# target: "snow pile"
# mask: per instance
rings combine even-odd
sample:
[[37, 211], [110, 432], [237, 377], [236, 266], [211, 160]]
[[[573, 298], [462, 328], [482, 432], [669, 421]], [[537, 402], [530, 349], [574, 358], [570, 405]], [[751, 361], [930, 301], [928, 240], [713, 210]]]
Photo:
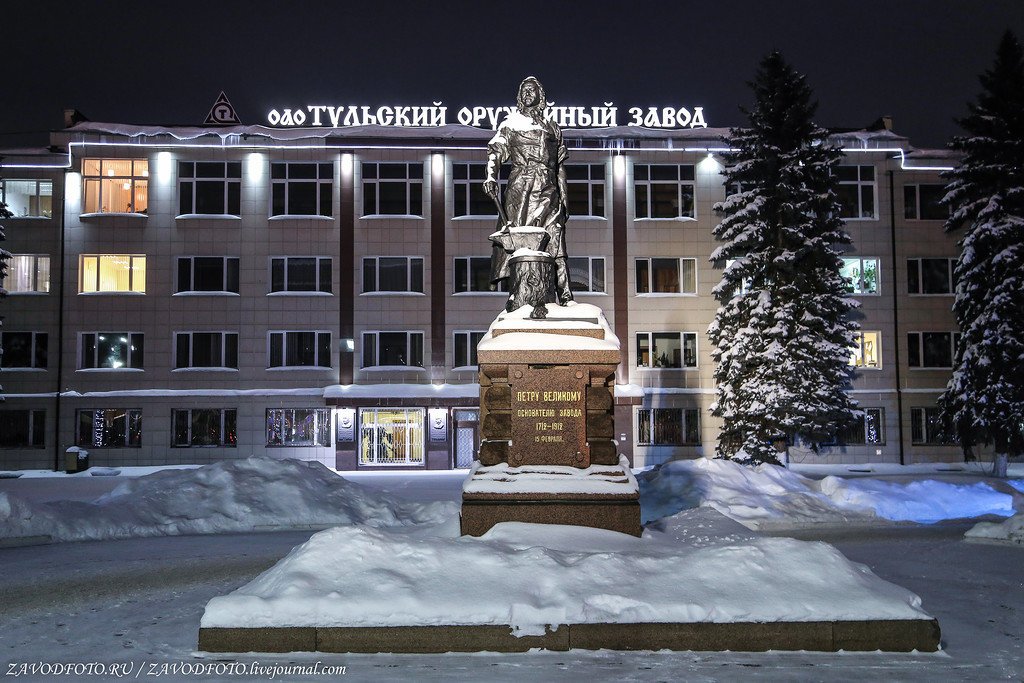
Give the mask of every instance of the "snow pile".
[[699, 459], [671, 462], [639, 475], [643, 521], [652, 521], [688, 508], [710, 507], [753, 529], [774, 524], [800, 525], [856, 521], [867, 523], [881, 519], [924, 523], [992, 514], [1006, 516], [1014, 514], [1013, 496], [998, 492], [985, 483], [958, 484], [928, 479], [902, 483], [863, 479], [848, 479], [830, 476], [816, 482], [779, 466], [767, 465], [747, 467], [725, 459]]
[[518, 635], [543, 634], [545, 625], [585, 623], [805, 621], [873, 619], [928, 619], [917, 596], [874, 575], [866, 566], [852, 563], [830, 545], [779, 538], [749, 538], [735, 541], [710, 529], [698, 544], [685, 542], [696, 520], [715, 513], [692, 511], [672, 520], [664, 531], [646, 530], [642, 539], [600, 529], [504, 522], [480, 538], [460, 537], [456, 520], [435, 527], [401, 528], [338, 527], [318, 533], [248, 585], [208, 602], [201, 627], [454, 625], [509, 624]]
[[1024, 513], [1019, 513], [1000, 523], [984, 522], [979, 523], [965, 533], [965, 539], [984, 542], [1003, 542], [1024, 545]]
[[335, 524], [358, 524], [384, 526], [435, 522], [456, 512], [454, 503], [403, 503], [346, 480], [318, 462], [251, 457], [247, 459], [226, 461], [188, 470], [167, 470], [123, 482], [111, 492], [91, 502], [67, 501], [31, 503], [0, 492], [0, 537], [49, 535], [55, 540], [70, 541], [170, 535], [237, 532], [269, 527], [302, 527]]

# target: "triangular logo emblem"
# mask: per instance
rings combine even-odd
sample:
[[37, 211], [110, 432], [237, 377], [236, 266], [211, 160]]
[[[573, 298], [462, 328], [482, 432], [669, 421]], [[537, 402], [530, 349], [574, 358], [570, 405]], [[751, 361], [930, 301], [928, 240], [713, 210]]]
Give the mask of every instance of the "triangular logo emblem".
[[240, 121], [237, 116], [233, 107], [228, 100], [224, 92], [222, 91], [216, 101], [209, 113], [204, 123], [210, 125], [240, 125]]

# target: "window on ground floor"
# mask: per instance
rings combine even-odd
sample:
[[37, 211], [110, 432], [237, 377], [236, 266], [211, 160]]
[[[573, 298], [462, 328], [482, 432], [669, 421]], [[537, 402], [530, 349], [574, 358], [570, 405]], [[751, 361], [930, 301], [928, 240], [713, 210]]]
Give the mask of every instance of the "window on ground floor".
[[331, 410], [324, 408], [311, 408], [307, 409], [270, 409], [266, 410], [267, 446], [331, 446]]
[[94, 448], [108, 448], [141, 447], [142, 423], [142, 411], [138, 409], [107, 409], [103, 410], [77, 410], [77, 445], [81, 447]]
[[424, 409], [385, 409], [368, 408], [360, 410], [360, 465], [421, 465], [424, 461], [424, 434], [423, 429]]
[[938, 407], [916, 407], [911, 409], [911, 421], [912, 443], [916, 445], [951, 445], [956, 443], [955, 438], [944, 430]]
[[856, 421], [845, 429], [839, 432], [831, 443], [824, 445], [881, 445], [885, 443], [884, 428], [884, 408], [863, 408], [863, 414]]
[[45, 444], [45, 411], [37, 410], [0, 409], [0, 448], [42, 448]]
[[195, 409], [176, 409], [172, 411], [173, 430], [172, 447], [235, 447], [237, 443], [237, 409], [197, 408]]
[[637, 410], [637, 444], [649, 446], [666, 446], [699, 445], [700, 441], [699, 428], [699, 413], [698, 409], [680, 408], [651, 408]]

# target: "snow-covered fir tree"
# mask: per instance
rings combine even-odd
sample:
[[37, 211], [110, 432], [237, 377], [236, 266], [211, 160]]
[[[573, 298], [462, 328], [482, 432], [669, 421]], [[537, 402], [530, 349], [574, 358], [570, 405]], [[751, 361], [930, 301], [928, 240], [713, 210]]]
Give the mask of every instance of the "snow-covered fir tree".
[[1007, 458], [1024, 454], [1024, 55], [1017, 39], [1009, 31], [1000, 42], [993, 67], [979, 78], [983, 87], [976, 103], [969, 104], [969, 115], [958, 122], [968, 135], [954, 138], [950, 146], [964, 155], [960, 166], [946, 175], [950, 180], [945, 201], [953, 210], [945, 228], [950, 231], [965, 230], [959, 244], [961, 252], [954, 270], [957, 281], [953, 310], [961, 335], [956, 354], [954, 372], [939, 403], [944, 420], [965, 448], [994, 444], [996, 474], [1006, 477]]
[[841, 275], [842, 260], [836, 246], [851, 243], [839, 215], [835, 169], [842, 152], [827, 144], [827, 132], [812, 121], [817, 106], [803, 76], [795, 71], [777, 51], [762, 60], [752, 86], [756, 102], [747, 114], [750, 127], [731, 130], [725, 175], [730, 195], [714, 208], [724, 217], [713, 233], [722, 243], [710, 259], [729, 263], [713, 293], [721, 304], [707, 333], [715, 349], [717, 398], [710, 411], [723, 420], [717, 455], [751, 463], [779, 462], [773, 440], [792, 434], [815, 447], [858, 418], [856, 404], [847, 393], [850, 381], [849, 361], [858, 327], [849, 314], [857, 304], [847, 296], [847, 282]]

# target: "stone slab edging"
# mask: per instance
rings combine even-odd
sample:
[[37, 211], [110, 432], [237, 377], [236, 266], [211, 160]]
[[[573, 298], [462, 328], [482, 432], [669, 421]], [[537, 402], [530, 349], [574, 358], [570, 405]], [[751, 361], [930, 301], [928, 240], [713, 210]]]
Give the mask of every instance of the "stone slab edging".
[[200, 628], [198, 649], [207, 652], [289, 652], [298, 651], [344, 653], [431, 653], [488, 651], [501, 652], [524, 652], [536, 647], [559, 652], [575, 649], [714, 651], [736, 651], [801, 650], [831, 652], [840, 651], [935, 652], [940, 647], [940, 627], [935, 619], [792, 622], [603, 623], [561, 625], [555, 628], [546, 627], [543, 635], [514, 636], [509, 625], [448, 625], [424, 626]]

